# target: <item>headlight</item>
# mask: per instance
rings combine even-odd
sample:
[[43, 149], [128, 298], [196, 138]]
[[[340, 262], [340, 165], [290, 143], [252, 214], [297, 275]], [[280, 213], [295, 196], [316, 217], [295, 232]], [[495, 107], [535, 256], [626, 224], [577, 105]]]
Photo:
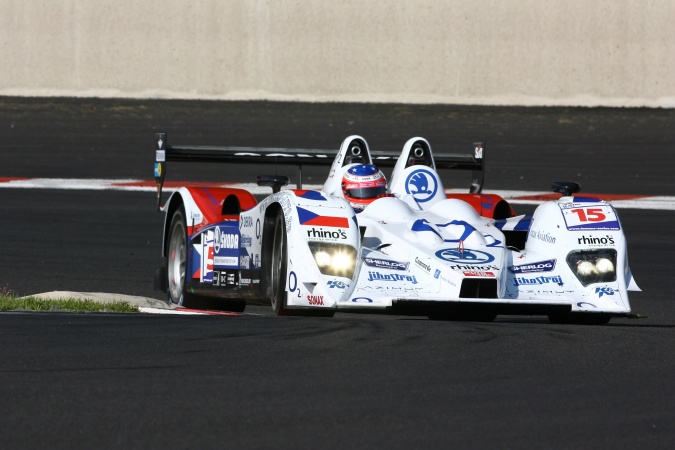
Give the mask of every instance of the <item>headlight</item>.
[[322, 243], [316, 242], [311, 242], [308, 244], [316, 263], [321, 273], [327, 275], [338, 276], [348, 278], [352, 278], [355, 269], [357, 253], [355, 248], [347, 245]]
[[569, 253], [567, 257], [567, 262], [569, 267], [583, 285], [586, 286], [593, 283], [608, 282], [612, 282], [616, 280], [616, 264], [617, 254], [615, 249], [603, 249], [601, 250], [576, 250]]

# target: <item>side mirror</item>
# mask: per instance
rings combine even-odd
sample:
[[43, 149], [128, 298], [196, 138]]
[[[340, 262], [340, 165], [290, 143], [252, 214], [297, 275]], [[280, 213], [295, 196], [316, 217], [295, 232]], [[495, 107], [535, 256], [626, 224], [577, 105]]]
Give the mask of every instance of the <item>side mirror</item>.
[[267, 186], [272, 187], [273, 193], [279, 192], [282, 186], [285, 186], [289, 184], [289, 178], [285, 176], [277, 175], [259, 175], [256, 180], [258, 186]]
[[580, 184], [573, 182], [554, 182], [551, 189], [555, 192], [561, 193], [564, 196], [569, 196], [580, 191]]

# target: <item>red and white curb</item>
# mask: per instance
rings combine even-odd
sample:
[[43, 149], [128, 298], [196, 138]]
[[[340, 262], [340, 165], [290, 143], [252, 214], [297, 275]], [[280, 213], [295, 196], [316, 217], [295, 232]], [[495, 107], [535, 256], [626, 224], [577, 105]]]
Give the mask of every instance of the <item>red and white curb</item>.
[[143, 307], [139, 307], [139, 312], [145, 313], [156, 314], [188, 315], [212, 315], [235, 316], [242, 316], [243, 314], [239, 313], [220, 311], [206, 310], [202, 310], [190, 309], [181, 307], [164, 309], [164, 308]]
[[[20, 178], [0, 177], [0, 188], [15, 189], [100, 190], [132, 191], [137, 192], [156, 192], [155, 180], [105, 179], [32, 178]], [[616, 194], [580, 193], [586, 197], [597, 197], [607, 201], [617, 208], [630, 209], [642, 209], [675, 210], [675, 196], [620, 195]], [[559, 194], [548, 192], [505, 190], [488, 190], [487, 192], [499, 195], [513, 204], [539, 204], [559, 197]], [[223, 187], [244, 189], [254, 194], [264, 195], [270, 193], [270, 187], [261, 187], [254, 183], [224, 183], [202, 182], [184, 182], [166, 181], [162, 187], [165, 192], [174, 191], [182, 186]], [[446, 189], [446, 193], [466, 193], [466, 189]], [[323, 185], [303, 185], [304, 189], [320, 189]]]

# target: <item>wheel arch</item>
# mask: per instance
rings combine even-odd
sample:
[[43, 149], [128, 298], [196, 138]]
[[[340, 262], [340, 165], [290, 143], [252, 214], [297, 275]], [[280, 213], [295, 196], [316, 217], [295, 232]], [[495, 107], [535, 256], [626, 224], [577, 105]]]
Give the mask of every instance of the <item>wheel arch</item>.
[[173, 193], [163, 208], [165, 215], [163, 230], [162, 257], [167, 257], [168, 237], [173, 216], [178, 209], [182, 207], [186, 222], [188, 219], [188, 215], [185, 206], [185, 202], [182, 194], [178, 191]]

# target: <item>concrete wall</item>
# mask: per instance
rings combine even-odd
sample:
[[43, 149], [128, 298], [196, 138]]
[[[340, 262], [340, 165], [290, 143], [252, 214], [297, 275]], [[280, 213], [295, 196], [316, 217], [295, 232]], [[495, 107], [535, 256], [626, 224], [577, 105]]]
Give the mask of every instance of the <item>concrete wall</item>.
[[40, 95], [356, 101], [566, 105], [675, 106], [675, 0], [663, 0], [251, 0], [0, 0], [0, 95]]

